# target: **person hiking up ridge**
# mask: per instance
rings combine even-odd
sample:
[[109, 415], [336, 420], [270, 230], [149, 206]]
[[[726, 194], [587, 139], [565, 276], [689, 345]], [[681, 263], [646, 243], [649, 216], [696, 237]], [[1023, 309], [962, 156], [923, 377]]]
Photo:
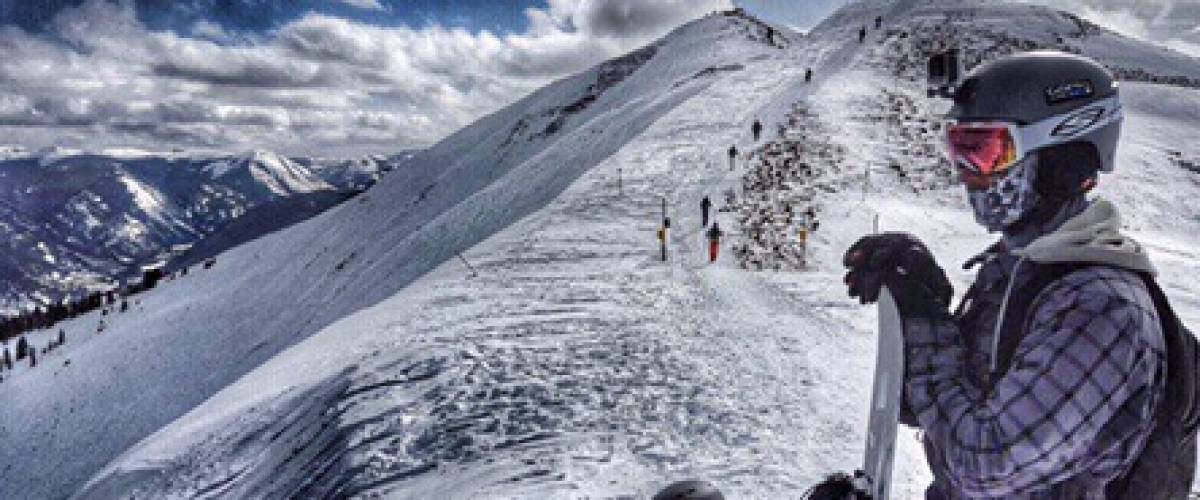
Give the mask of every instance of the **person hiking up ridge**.
[[708, 227], [709, 212], [711, 205], [711, 201], [707, 195], [702, 198], [700, 205], [702, 214], [702, 227]]
[[710, 262], [715, 262], [718, 256], [720, 241], [720, 239], [723, 235], [718, 223], [714, 221], [710, 228], [706, 234], [710, 244], [709, 252]]
[[928, 248], [913, 235], [893, 232], [863, 237], [844, 256], [849, 294], [864, 303], [876, 302], [883, 284], [893, 293], [902, 318], [905, 359], [901, 422], [922, 429], [925, 453], [934, 478], [925, 499], [995, 498], [1016, 499], [1185, 499], [1189, 493], [1196, 462], [1198, 342], [1178, 320], [1153, 277], [1155, 270], [1141, 244], [1120, 233], [1121, 220], [1114, 204], [1086, 196], [1103, 172], [1113, 171], [1122, 113], [1117, 84], [1108, 70], [1088, 58], [1059, 52], [1036, 52], [1008, 56], [974, 68], [956, 90], [945, 141], [977, 223], [1002, 237], [985, 252], [967, 262], [981, 267], [957, 309], [949, 308], [954, 289]]
[[657, 236], [660, 242], [661, 256], [661, 261], [666, 262], [668, 257], [668, 248], [670, 224], [670, 218], [664, 218], [660, 227], [657, 232]]
[[759, 140], [763, 127], [762, 123], [756, 118], [751, 127], [753, 139], [756, 143]]
[[729, 164], [730, 170], [734, 170], [736, 161], [736, 158], [738, 154], [738, 150], [735, 145], [731, 145], [728, 150]]

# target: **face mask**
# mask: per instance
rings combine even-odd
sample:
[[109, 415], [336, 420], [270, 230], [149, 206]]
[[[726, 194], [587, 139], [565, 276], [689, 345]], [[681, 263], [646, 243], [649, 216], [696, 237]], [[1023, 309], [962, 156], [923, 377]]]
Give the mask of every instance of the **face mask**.
[[1037, 154], [1030, 154], [1009, 169], [1004, 177], [992, 183], [989, 187], [982, 189], [967, 188], [968, 199], [973, 209], [976, 221], [990, 232], [999, 232], [1019, 221], [1039, 203], [1039, 197], [1034, 186], [1037, 167]]

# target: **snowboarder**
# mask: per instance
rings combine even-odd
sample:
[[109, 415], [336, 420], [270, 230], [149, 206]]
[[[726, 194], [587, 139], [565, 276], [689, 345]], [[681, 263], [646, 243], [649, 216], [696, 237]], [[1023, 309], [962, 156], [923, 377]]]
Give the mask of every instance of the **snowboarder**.
[[730, 170], [733, 170], [735, 167], [736, 158], [738, 154], [738, 149], [737, 151], [736, 145], [731, 145], [728, 151]]
[[797, 231], [798, 255], [801, 265], [806, 265], [807, 253], [807, 245], [809, 234], [809, 229], [803, 226]]
[[811, 68], [807, 68], [805, 72], [804, 80], [806, 84], [807, 83], [811, 82], [813, 74], [813, 72]]
[[708, 227], [709, 211], [711, 206], [711, 202], [708, 196], [704, 196], [700, 204], [702, 215], [702, 227]]
[[858, 40], [860, 44], [864, 42], [867, 32], [867, 30], [866, 26], [862, 26], [860, 29], [859, 33]]
[[718, 224], [715, 220], [706, 234], [710, 244], [709, 252], [710, 262], [715, 262], [718, 256], [720, 239], [723, 234]]
[[1114, 204], [1086, 196], [1102, 172], [1112, 172], [1122, 116], [1117, 86], [1110, 72], [1088, 58], [1057, 52], [1015, 54], [980, 66], [967, 75], [950, 110], [946, 142], [978, 224], [1002, 238], [968, 265], [983, 265], [956, 311], [949, 311], [953, 288], [927, 247], [910, 234], [888, 233], [864, 237], [849, 248], [844, 259], [849, 294], [864, 303], [875, 302], [884, 283], [893, 294], [902, 318], [905, 351], [904, 408], [899, 421], [921, 428], [933, 479], [925, 498], [1186, 498], [1196, 463], [1196, 340], [1178, 321], [1153, 278], [1153, 265], [1140, 245], [1120, 232], [1121, 222]]
[[762, 123], [756, 118], [751, 127], [752, 134], [753, 140], [757, 142], [759, 140], [763, 127]]
[[662, 261], [667, 261], [668, 253], [668, 247], [670, 223], [670, 218], [664, 218], [661, 227], [659, 228], [657, 236], [660, 241], [661, 255]]

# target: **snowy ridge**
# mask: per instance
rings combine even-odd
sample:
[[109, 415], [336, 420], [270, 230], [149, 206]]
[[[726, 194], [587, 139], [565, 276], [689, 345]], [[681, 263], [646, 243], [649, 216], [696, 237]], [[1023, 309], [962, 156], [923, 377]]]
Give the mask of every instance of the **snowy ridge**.
[[314, 178], [305, 168], [286, 158], [269, 152], [255, 151], [245, 161], [245, 167], [253, 178], [275, 194], [282, 196], [292, 194], [330, 189], [331, 187], [319, 178]]
[[[991, 0], [902, 0], [894, 2], [871, 1], [853, 3], [840, 9], [813, 30], [817, 36], [853, 36], [861, 26], [869, 26], [877, 15], [889, 20], [903, 19], [902, 23], [889, 22], [883, 33], [871, 32], [870, 41], [887, 43], [886, 49], [895, 49], [897, 44], [923, 45], [932, 50], [936, 44], [942, 50], [951, 46], [963, 49], [968, 70], [979, 63], [1019, 50], [1053, 49], [1082, 54], [1100, 61], [1122, 80], [1161, 83], [1200, 88], [1200, 60], [1160, 46], [1127, 38], [1068, 12], [1038, 5], [1008, 4]], [[905, 78], [924, 79], [925, 52], [897, 64]]]
[[[91, 480], [79, 497], [123, 495], [334, 496], [413, 498], [553, 498], [646, 497], [671, 479], [700, 476], [717, 483], [730, 498], [794, 497], [826, 473], [859, 465], [873, 351], [874, 313], [845, 300], [839, 256], [878, 219], [884, 229], [912, 231], [929, 243], [961, 292], [971, 276], [956, 266], [993, 239], [978, 229], [936, 152], [935, 108], [923, 98], [922, 84], [896, 72], [896, 61], [909, 55], [890, 31], [920, 32], [932, 11], [904, 2], [856, 4], [781, 55], [746, 54], [722, 65], [741, 64], [739, 71], [704, 73], [715, 82], [675, 108], [578, 178], [546, 205], [462, 253], [479, 273], [473, 278], [457, 259], [448, 261], [374, 307], [347, 317], [268, 361], [194, 410], [128, 451]], [[1200, 155], [1193, 127], [1200, 92], [1176, 86], [1129, 84], [1124, 87], [1128, 118], [1117, 173], [1101, 180], [1101, 194], [1116, 200], [1134, 234], [1152, 248], [1167, 288], [1187, 322], [1200, 322], [1200, 296], [1184, 279], [1200, 270], [1194, 249], [1200, 224], [1194, 204], [1179, 202], [1200, 194], [1189, 162]], [[743, 210], [779, 210], [771, 204], [803, 190], [821, 217], [822, 228], [811, 236], [807, 267], [795, 272], [747, 272], [730, 252], [708, 266], [696, 203], [706, 193], [722, 207], [720, 192], [743, 190], [737, 204], [716, 215], [731, 242], [746, 242], [754, 219], [734, 218]], [[895, 498], [919, 498], [929, 477], [919, 445], [909, 432], [898, 439]], [[744, 188], [776, 146], [813, 170], [791, 183]], [[663, 196], [673, 220], [670, 263], [658, 263], [653, 236]], [[973, 16], [997, 26], [1032, 7], [988, 5]], [[531, 136], [553, 124], [557, 113], [524, 113]], [[751, 153], [735, 171], [727, 170], [723, 151], [730, 142]], [[882, 13], [887, 25], [858, 46], [855, 31]], [[1122, 40], [1118, 55], [1133, 61], [1157, 48]], [[1058, 19], [1036, 16], [1018, 29], [1053, 34]], [[764, 143], [752, 144], [746, 129], [755, 116], [768, 119]], [[509, 184], [502, 180], [480, 194], [499, 197], [508, 189], [527, 195], [531, 183]], [[1109, 45], [1103, 36], [1077, 41], [1085, 52]], [[797, 83], [808, 66], [815, 68], [814, 84]], [[1151, 68], [1171, 74], [1189, 71], [1184, 65]], [[441, 217], [432, 223], [442, 232], [456, 227]], [[702, 21], [679, 31], [700, 30]]]
[[[53, 470], [63, 479], [55, 485], [22, 474], [0, 485], [0, 498], [16, 491], [48, 496], [69, 494], [119, 453], [189, 410], [280, 351], [342, 317], [387, 298], [454, 255], [549, 203], [578, 177], [619, 150], [671, 110], [736, 70], [707, 75], [702, 70], [775, 54], [779, 50], [749, 37], [753, 26], [738, 17], [714, 16], [681, 28], [654, 45], [654, 56], [639, 61], [605, 64], [553, 84], [418, 153], [367, 192], [327, 213], [219, 255], [212, 269], [199, 270], [141, 297], [135, 313], [111, 317], [103, 334], [95, 336], [96, 316], [83, 317], [67, 325], [69, 336], [82, 340], [57, 352], [71, 359], [71, 366], [53, 371], [21, 368], [0, 384], [3, 397], [14, 404], [0, 407], [0, 423], [13, 431], [13, 445], [0, 450], [0, 469], [20, 466], [22, 471]], [[113, 369], [127, 353], [137, 351], [151, 378], [141, 370]], [[72, 408], [55, 421], [35, 418], [56, 408]], [[53, 443], [44, 443], [32, 436], [55, 434]], [[131, 416], [113, 423], [115, 414]], [[52, 383], [58, 390], [40, 389]]]

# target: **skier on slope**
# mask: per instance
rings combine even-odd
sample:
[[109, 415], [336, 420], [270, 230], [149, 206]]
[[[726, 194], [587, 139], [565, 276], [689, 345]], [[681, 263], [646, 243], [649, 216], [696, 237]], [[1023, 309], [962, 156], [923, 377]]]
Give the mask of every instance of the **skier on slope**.
[[711, 205], [711, 202], [708, 196], [706, 194], [701, 201], [700, 206], [702, 214], [702, 227], [708, 227], [709, 213]]
[[1177, 321], [1152, 278], [1153, 268], [1141, 245], [1121, 234], [1119, 214], [1111, 203], [1086, 197], [1101, 172], [1112, 171], [1122, 115], [1116, 82], [1107, 70], [1087, 58], [1056, 52], [1039, 52], [1009, 56], [974, 69], [955, 93], [946, 140], [977, 221], [991, 232], [1001, 232], [1000, 241], [968, 263], [983, 265], [956, 311], [948, 311], [953, 288], [925, 245], [909, 234], [891, 233], [863, 237], [846, 252], [848, 292], [865, 304], [876, 300], [883, 283], [894, 293], [903, 321], [906, 362], [902, 422], [923, 429], [926, 455], [934, 478], [926, 499], [991, 498], [1093, 498], [1184, 499], [1189, 491], [1195, 465], [1196, 377], [1194, 339]]
[[729, 162], [730, 170], [734, 169], [736, 162], [736, 158], [738, 154], [738, 150], [735, 145], [731, 145], [728, 151]]
[[719, 250], [720, 239], [723, 235], [718, 223], [714, 222], [706, 234], [710, 244], [709, 254], [710, 258], [710, 262], [715, 262], [717, 258]]
[[660, 227], [657, 232], [657, 236], [660, 242], [661, 258], [663, 262], [667, 261], [668, 257], [669, 232], [670, 230], [670, 218], [664, 218]]
[[753, 123], [751, 127], [752, 134], [753, 140], [757, 142], [759, 140], [763, 127], [762, 123], [757, 119]]

